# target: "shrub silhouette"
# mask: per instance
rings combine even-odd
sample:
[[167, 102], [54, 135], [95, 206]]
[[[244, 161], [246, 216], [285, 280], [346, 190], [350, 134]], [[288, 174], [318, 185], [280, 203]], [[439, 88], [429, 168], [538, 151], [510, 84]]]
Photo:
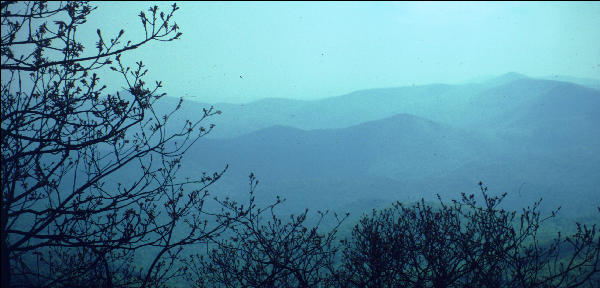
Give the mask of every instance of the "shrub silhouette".
[[[188, 280], [197, 287], [598, 287], [600, 279], [600, 239], [597, 226], [576, 225], [576, 232], [566, 237], [560, 233], [553, 239], [540, 239], [537, 234], [543, 224], [556, 216], [557, 209], [544, 218], [539, 211], [541, 200], [519, 212], [502, 209], [501, 204], [506, 195], [492, 196], [484, 185], [479, 183], [481, 206], [474, 194], [461, 194], [461, 198], [447, 203], [441, 200], [435, 205], [423, 201], [409, 205], [398, 202], [388, 209], [373, 210], [371, 214], [363, 217], [347, 237], [339, 242], [333, 242], [342, 220], [338, 219], [334, 228], [328, 232], [319, 232], [319, 223], [308, 228], [305, 223], [307, 211], [285, 223], [273, 210], [279, 201], [263, 210], [253, 208], [228, 229], [228, 236], [210, 247], [209, 252], [197, 254], [190, 263], [192, 273], [188, 275]], [[234, 202], [229, 210], [236, 215]]]
[[216, 242], [209, 245], [207, 253], [199, 253], [193, 256], [188, 265], [192, 268], [187, 280], [197, 287], [318, 287], [325, 286], [329, 278], [331, 268], [334, 264], [338, 247], [335, 244], [335, 236], [338, 228], [345, 218], [335, 217], [335, 226], [327, 233], [318, 231], [319, 225], [326, 216], [327, 212], [320, 212], [317, 222], [313, 225], [307, 224], [308, 209], [298, 215], [290, 215], [287, 222], [275, 214], [275, 209], [283, 200], [278, 199], [275, 203], [261, 209], [254, 204], [254, 189], [258, 182], [251, 173], [250, 180], [250, 208], [246, 211], [241, 211], [238, 204], [234, 202], [224, 202], [222, 206], [235, 219], [226, 232], [227, 236]]
[[543, 241], [537, 237], [541, 224], [556, 216], [556, 210], [547, 217], [541, 217], [539, 210], [541, 200], [519, 212], [503, 210], [500, 205], [506, 194], [491, 197], [486, 186], [479, 182], [483, 203], [480, 207], [474, 194], [462, 194], [461, 200], [445, 203], [440, 200], [438, 206], [428, 205], [424, 201], [408, 206], [398, 203], [382, 211], [373, 211], [371, 215], [362, 219], [353, 229], [351, 237], [343, 242], [341, 266], [333, 273], [337, 287], [598, 287], [600, 265], [599, 261], [600, 239], [596, 225], [590, 226], [577, 224], [577, 232], [565, 238], [560, 233], [552, 241]]

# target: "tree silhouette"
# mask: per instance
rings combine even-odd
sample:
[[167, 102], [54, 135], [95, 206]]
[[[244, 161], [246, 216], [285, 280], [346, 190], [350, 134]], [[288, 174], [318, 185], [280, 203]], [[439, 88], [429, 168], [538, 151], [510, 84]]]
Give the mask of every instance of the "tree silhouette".
[[223, 202], [222, 206], [235, 220], [219, 238], [186, 262], [189, 269], [187, 278], [194, 287], [597, 287], [600, 282], [600, 237], [598, 227], [577, 224], [576, 232], [566, 238], [559, 233], [554, 239], [537, 237], [542, 224], [556, 216], [556, 210], [547, 217], [542, 217], [539, 211], [541, 200], [519, 212], [502, 209], [501, 204], [506, 195], [492, 196], [480, 182], [481, 205], [474, 194], [462, 194], [460, 200], [454, 200], [450, 203], [429, 204], [423, 201], [409, 205], [398, 202], [388, 209], [373, 210], [371, 214], [362, 218], [345, 239], [335, 242], [342, 219], [335, 218], [333, 229], [321, 233], [324, 213], [313, 226], [306, 226], [307, 211], [289, 219], [278, 217], [274, 211], [280, 200], [265, 209], [256, 209], [253, 194], [255, 180], [251, 174], [251, 208], [242, 211], [236, 202]]
[[[182, 255], [182, 247], [203, 241], [218, 234], [235, 219], [214, 213], [204, 204], [209, 192], [205, 189], [218, 180], [224, 171], [201, 175], [196, 179], [177, 179], [175, 175], [180, 167], [182, 155], [196, 140], [210, 132], [212, 126], [202, 127], [203, 120], [218, 112], [211, 108], [203, 111], [197, 119], [177, 128], [165, 125], [181, 103], [168, 113], [161, 114], [155, 109], [157, 101], [165, 94], [159, 94], [160, 82], [150, 85], [145, 82], [147, 71], [141, 60], [132, 68], [121, 62], [121, 54], [156, 41], [174, 41], [182, 35], [172, 17], [178, 8], [175, 4], [165, 13], [155, 6], [139, 14], [145, 33], [139, 41], [125, 41], [123, 29], [110, 40], [98, 29], [95, 49], [88, 49], [76, 38], [78, 29], [95, 9], [86, 2], [26, 2], [4, 1], [0, 4], [2, 28], [1, 52], [2, 88], [1, 94], [2, 196], [1, 212], [2, 286], [74, 287], [93, 284], [102, 287], [125, 286], [157, 286], [183, 274], [182, 266], [177, 264]], [[109, 93], [98, 75], [106, 67], [123, 76], [127, 91]]]
[[330, 271], [335, 262], [338, 247], [334, 242], [337, 230], [346, 217], [340, 218], [335, 214], [335, 226], [326, 233], [318, 230], [327, 213], [318, 211], [319, 219], [312, 225], [307, 224], [308, 209], [296, 216], [291, 215], [287, 221], [277, 216], [274, 210], [283, 200], [279, 199], [274, 203], [264, 208], [257, 208], [254, 199], [254, 189], [259, 182], [250, 174], [250, 208], [242, 211], [236, 202], [223, 202], [222, 207], [236, 218], [222, 238], [207, 247], [208, 251], [194, 255], [188, 265], [191, 271], [187, 280], [195, 287], [323, 287], [329, 280]]
[[398, 202], [393, 207], [380, 211], [373, 211], [369, 217], [365, 217], [354, 227], [351, 237], [343, 242], [342, 263], [335, 273], [338, 287], [597, 287], [600, 282], [600, 238], [597, 227], [577, 224], [577, 231], [568, 237], [558, 236], [550, 241], [541, 241], [537, 235], [541, 224], [556, 216], [556, 211], [546, 218], [542, 218], [538, 209], [540, 201], [518, 213], [502, 209], [500, 205], [506, 194], [499, 196], [491, 196], [480, 182], [483, 206], [477, 203], [475, 195], [462, 194], [461, 200], [446, 204], [440, 200], [439, 206], [429, 205], [422, 201], [408, 207]]

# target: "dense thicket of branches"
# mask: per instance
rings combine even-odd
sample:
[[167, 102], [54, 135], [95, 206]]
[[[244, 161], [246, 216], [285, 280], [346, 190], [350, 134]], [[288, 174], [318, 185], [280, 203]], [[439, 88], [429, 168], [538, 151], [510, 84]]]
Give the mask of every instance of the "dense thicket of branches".
[[461, 199], [448, 204], [441, 201], [437, 207], [422, 202], [409, 206], [397, 203], [391, 208], [374, 212], [368, 217], [364, 217], [354, 229], [350, 238], [345, 241], [341, 266], [335, 274], [339, 287], [598, 287], [600, 279], [600, 238], [598, 227], [577, 224], [577, 232], [567, 237], [560, 234], [554, 239], [539, 239], [538, 232], [544, 222], [556, 216], [555, 211], [548, 217], [542, 218], [538, 209], [540, 202], [519, 212], [503, 210], [500, 205], [505, 196], [491, 196], [480, 182], [483, 202], [481, 206], [477, 203], [475, 195], [462, 194]]
[[[87, 49], [77, 38], [77, 29], [95, 9], [86, 2], [26, 2], [4, 1], [0, 4], [2, 29], [1, 48], [2, 89], [1, 94], [1, 158], [2, 196], [1, 213], [2, 287], [19, 286], [73, 287], [93, 284], [100, 286], [156, 286], [183, 273], [176, 264], [184, 246], [202, 241], [219, 233], [230, 221], [230, 217], [220, 217], [205, 209], [206, 188], [220, 178], [221, 172], [192, 179], [179, 180], [175, 177], [183, 154], [193, 142], [210, 131], [211, 127], [201, 127], [201, 121], [218, 112], [208, 108], [195, 120], [168, 131], [166, 124], [171, 114], [161, 115], [153, 108], [162, 94], [157, 93], [162, 84], [147, 85], [144, 79], [147, 71], [141, 61], [132, 68], [121, 62], [121, 54], [155, 41], [173, 41], [182, 36], [172, 16], [179, 9], [175, 4], [170, 11], [160, 11], [156, 6], [138, 14], [146, 33], [137, 41], [124, 41], [125, 30], [110, 38], [98, 31], [95, 49]], [[125, 86], [127, 91], [108, 92], [97, 74], [104, 67], [123, 75], [123, 83], [113, 83], [115, 89]], [[140, 252], [144, 252], [145, 266], [136, 266]]]
[[[227, 236], [209, 245], [207, 252], [202, 251], [192, 257], [189, 263], [191, 274], [187, 277], [195, 287], [315, 287], [324, 286], [329, 279], [329, 272], [335, 263], [335, 258], [338, 248], [334, 241], [337, 230], [345, 218], [334, 217], [334, 227], [327, 232], [317, 231], [327, 212], [318, 212], [319, 216], [317, 221], [307, 221], [308, 209], [296, 216], [290, 215], [289, 219], [281, 219], [275, 212], [275, 208], [281, 203], [280, 199], [263, 209], [257, 208], [254, 202], [254, 189], [259, 182], [250, 175], [250, 208], [242, 212], [236, 203], [224, 203], [223, 207], [236, 219], [227, 232]], [[306, 222], [314, 222], [312, 225]]]
[[482, 204], [477, 203], [475, 194], [463, 194], [460, 200], [449, 203], [428, 204], [423, 201], [408, 206], [398, 203], [387, 209], [375, 211], [361, 219], [349, 236], [338, 244], [333, 241], [341, 221], [329, 232], [318, 231], [318, 225], [305, 227], [306, 213], [284, 222], [270, 210], [266, 224], [262, 224], [261, 211], [254, 211], [241, 218], [242, 224], [231, 230], [228, 237], [194, 259], [188, 279], [197, 287], [600, 287], [600, 238], [598, 227], [576, 224], [576, 232], [566, 237], [559, 233], [554, 239], [548, 238], [540, 239], [538, 233], [545, 222], [555, 217], [556, 211], [544, 218], [540, 215], [538, 202], [520, 211], [507, 211], [500, 207], [506, 194], [492, 197], [480, 182]]

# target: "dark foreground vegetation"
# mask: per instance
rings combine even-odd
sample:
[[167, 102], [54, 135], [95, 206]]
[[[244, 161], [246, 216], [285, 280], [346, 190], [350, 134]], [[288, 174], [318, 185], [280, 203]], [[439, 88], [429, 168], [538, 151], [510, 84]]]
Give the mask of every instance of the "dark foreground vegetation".
[[[5, 2], [1, 3], [2, 134], [2, 204], [1, 217], [2, 287], [153, 287], [176, 286], [217, 287], [600, 287], [600, 237], [597, 225], [575, 224], [574, 233], [540, 237], [540, 232], [557, 214], [541, 215], [538, 201], [522, 211], [505, 210], [501, 204], [505, 195], [495, 196], [481, 183], [477, 194], [462, 194], [459, 200], [434, 203], [395, 204], [387, 209], [375, 210], [346, 232], [347, 217], [322, 213], [313, 222], [308, 212], [283, 217], [277, 213], [281, 199], [270, 205], [256, 205], [254, 193], [258, 181], [251, 174], [249, 199], [243, 203], [211, 196], [208, 190], [225, 172], [199, 174], [197, 178], [177, 178], [183, 155], [194, 142], [211, 131], [213, 125], [204, 125], [205, 119], [219, 112], [211, 108], [204, 110], [196, 121], [188, 121], [176, 128], [167, 124], [174, 111], [166, 115], [156, 113], [155, 106], [163, 95], [158, 92], [161, 82], [149, 87], [145, 80], [146, 71], [141, 61], [131, 68], [121, 61], [121, 54], [152, 42], [177, 40], [181, 34], [172, 17], [179, 8], [175, 5], [166, 13], [155, 7], [139, 14], [145, 33], [138, 41], [123, 40], [124, 29], [111, 38], [98, 30], [95, 49], [86, 49], [76, 38], [76, 31], [94, 9], [86, 2]], [[107, 93], [95, 72], [107, 67], [122, 75], [127, 92]]]
[[507, 195], [492, 196], [480, 182], [480, 195], [463, 194], [460, 200], [430, 204], [423, 202], [407, 205], [398, 202], [388, 209], [376, 210], [362, 218], [352, 229], [350, 234], [337, 239], [336, 234], [345, 234], [338, 230], [344, 219], [335, 215], [337, 226], [328, 232], [319, 232], [319, 223], [326, 215], [322, 213], [316, 225], [307, 225], [306, 213], [286, 219], [276, 215], [273, 210], [279, 201], [263, 210], [253, 207], [243, 213], [236, 213], [236, 206], [229, 206], [231, 212], [242, 219], [231, 228], [229, 236], [212, 244], [206, 252], [193, 255], [188, 263], [191, 272], [185, 277], [196, 287], [598, 287], [600, 279], [600, 239], [597, 227], [578, 224], [575, 233], [565, 236], [559, 232], [555, 238], [540, 239], [538, 232], [544, 223], [555, 217], [556, 213], [543, 217], [538, 210], [540, 201], [521, 211], [508, 211], [501, 208], [502, 199]]

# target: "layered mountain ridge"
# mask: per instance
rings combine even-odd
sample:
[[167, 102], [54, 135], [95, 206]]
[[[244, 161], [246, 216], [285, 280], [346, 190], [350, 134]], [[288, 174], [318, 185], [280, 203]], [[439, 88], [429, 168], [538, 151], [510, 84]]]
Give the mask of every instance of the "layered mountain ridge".
[[[267, 99], [245, 104], [213, 104], [224, 113], [206, 123], [216, 123], [213, 137], [202, 138], [185, 157], [185, 173], [199, 170], [219, 170], [229, 163], [229, 170], [215, 189], [229, 195], [244, 195], [248, 174], [253, 171], [262, 182], [260, 188], [265, 198], [282, 195], [293, 208], [340, 209], [357, 201], [377, 203], [396, 200], [411, 201], [421, 198], [434, 199], [436, 194], [442, 194], [446, 199], [459, 197], [460, 192], [476, 192], [476, 184], [480, 179], [489, 184], [491, 191], [511, 193], [506, 205], [523, 205], [542, 198], [548, 209], [561, 205], [565, 211], [593, 211], [600, 203], [600, 154], [598, 150], [600, 146], [600, 90], [566, 82], [531, 78], [518, 74], [508, 74], [480, 83], [457, 85], [438, 84], [422, 86], [364, 90], [341, 96], [311, 101]], [[181, 119], [208, 105], [186, 101], [181, 114]]]

